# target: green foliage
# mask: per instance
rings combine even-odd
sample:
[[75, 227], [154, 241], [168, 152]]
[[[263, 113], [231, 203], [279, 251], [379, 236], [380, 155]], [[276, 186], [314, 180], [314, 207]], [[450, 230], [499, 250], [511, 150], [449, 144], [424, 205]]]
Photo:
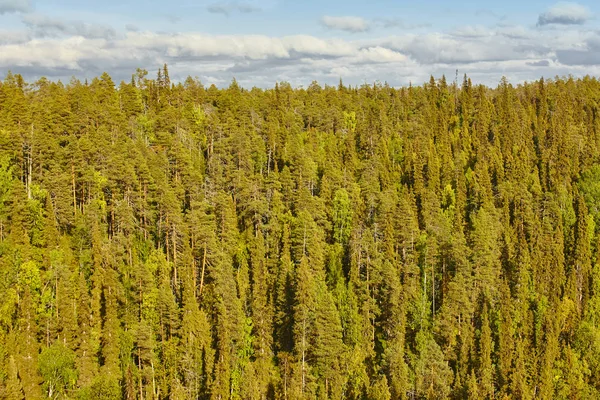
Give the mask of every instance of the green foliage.
[[356, 114], [354, 111], [348, 112], [344, 111], [343, 114], [344, 122], [344, 126], [348, 133], [349, 132], [354, 133], [357, 125]]
[[422, 398], [437, 399], [443, 399], [448, 397], [452, 380], [452, 371], [444, 359], [442, 351], [431, 335], [426, 332], [421, 331], [417, 334], [416, 341], [416, 345], [417, 357], [414, 363], [415, 383], [415, 389], [418, 396]]
[[594, 217], [595, 226], [600, 225], [600, 164], [596, 164], [582, 173], [578, 183], [579, 188], [585, 200], [590, 215]]
[[27, 261], [22, 264], [19, 268], [18, 277], [18, 282], [17, 286], [21, 291], [27, 289], [34, 293], [39, 293], [42, 284], [41, 280], [40, 271], [38, 267], [34, 261]]
[[3, 216], [6, 205], [5, 203], [10, 199], [11, 191], [13, 183], [13, 167], [10, 160], [9, 156], [5, 155], [0, 159], [0, 217]]
[[118, 380], [105, 374], [101, 374], [96, 377], [90, 387], [82, 388], [79, 392], [77, 398], [80, 400], [119, 400], [122, 398], [120, 385]]
[[340, 189], [335, 192], [333, 200], [333, 208], [334, 206], [333, 214], [334, 236], [334, 240], [339, 243], [345, 244], [349, 239], [352, 227], [352, 211], [351, 202], [348, 193], [345, 189]]
[[74, 352], [61, 344], [57, 342], [48, 347], [43, 349], [38, 358], [39, 370], [44, 381], [43, 386], [48, 397], [52, 399], [67, 398], [69, 391], [75, 387], [77, 380], [77, 371], [75, 368], [75, 356]]
[[42, 79], [28, 85], [20, 75], [10, 74], [0, 85], [0, 398], [158, 399], [266, 399], [599, 398], [600, 388], [600, 148], [597, 100], [600, 96], [600, 83], [596, 78], [543, 80], [512, 86], [504, 78], [496, 89], [474, 85], [466, 76], [461, 87], [432, 78], [425, 85], [394, 89], [387, 85], [322, 87], [316, 82], [302, 90], [281, 82], [272, 89], [244, 89], [234, 80], [228, 88], [204, 87], [196, 78], [174, 83], [165, 64], [153, 80], [140, 68], [128, 83], [115, 84], [107, 73], [84, 84], [74, 79], [67, 84]]
[[17, 365], [13, 356], [10, 356], [8, 361], [7, 376], [5, 384], [6, 385], [2, 393], [2, 398], [8, 400], [24, 400], [24, 395], [23, 390], [20, 379], [18, 375]]

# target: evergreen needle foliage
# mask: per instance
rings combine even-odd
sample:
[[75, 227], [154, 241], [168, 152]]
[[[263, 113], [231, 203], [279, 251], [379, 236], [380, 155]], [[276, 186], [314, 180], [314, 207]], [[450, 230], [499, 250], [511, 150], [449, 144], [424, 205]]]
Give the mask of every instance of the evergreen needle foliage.
[[153, 81], [143, 69], [116, 87], [107, 73], [89, 82], [27, 82], [12, 73], [0, 84], [0, 398], [11, 399], [509, 399], [600, 399], [600, 82], [594, 78], [545, 80], [514, 86], [503, 79], [495, 89], [474, 85], [465, 77], [462, 85], [434, 79], [420, 87], [394, 88], [384, 85], [293, 88], [284, 82], [268, 90], [240, 88], [234, 80], [227, 89], [206, 88], [193, 78], [174, 85], [165, 65]]

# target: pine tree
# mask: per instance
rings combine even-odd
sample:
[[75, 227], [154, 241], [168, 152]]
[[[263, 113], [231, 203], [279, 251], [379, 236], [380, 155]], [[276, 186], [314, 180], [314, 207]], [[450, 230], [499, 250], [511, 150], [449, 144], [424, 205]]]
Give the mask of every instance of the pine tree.
[[600, 391], [600, 277], [598, 262], [600, 119], [598, 115], [599, 81], [594, 77], [544, 80], [516, 85], [503, 78], [495, 89], [475, 84], [465, 75], [461, 85], [432, 77], [425, 85], [394, 89], [387, 84], [322, 86], [315, 82], [305, 89], [281, 82], [271, 89], [247, 88], [234, 79], [227, 88], [205, 87], [194, 77], [175, 84], [164, 64], [154, 80], [139, 68], [130, 82], [117, 85], [107, 73], [87, 81], [54, 82], [44, 78], [28, 84], [20, 74], [7, 73], [0, 90], [0, 398], [68, 397], [113, 399], [128, 398], [292, 398], [456, 398], [597, 398]]
[[24, 395], [23, 390], [19, 376], [17, 366], [14, 357], [10, 355], [8, 363], [8, 367], [6, 385], [4, 389], [3, 398], [10, 400], [22, 400], [25, 398]]

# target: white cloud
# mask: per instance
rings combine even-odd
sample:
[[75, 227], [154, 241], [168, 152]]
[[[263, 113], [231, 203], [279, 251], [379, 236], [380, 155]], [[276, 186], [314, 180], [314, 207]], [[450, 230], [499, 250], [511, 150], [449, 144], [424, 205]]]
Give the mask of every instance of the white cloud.
[[25, 43], [31, 39], [29, 33], [22, 31], [14, 31], [0, 30], [0, 45], [17, 44], [21, 43]]
[[260, 35], [239, 35], [217, 36], [201, 34], [160, 34], [148, 32], [129, 32], [125, 38], [114, 42], [113, 47], [118, 50], [142, 55], [149, 53], [176, 59], [181, 58], [187, 59], [192, 58], [245, 58], [257, 60], [259, 59], [289, 57], [288, 49], [283, 44], [281, 39]]
[[568, 25], [581, 25], [591, 18], [591, 12], [585, 7], [576, 3], [558, 3], [543, 13], [538, 16], [538, 26], [542, 26], [551, 24]]
[[454, 30], [450, 33], [454, 36], [469, 38], [478, 38], [488, 36], [492, 33], [488, 29], [480, 25], [474, 26], [470, 26], [465, 26]]
[[404, 53], [423, 65], [438, 64], [466, 64], [487, 61], [499, 61], [523, 57], [517, 50], [516, 44], [490, 35], [482, 37], [478, 36], [473, 38], [455, 36], [439, 33], [429, 33], [431, 34], [417, 35], [413, 34], [388, 38], [382, 43], [386, 47]]
[[569, 48], [559, 49], [556, 54], [558, 59], [562, 64], [572, 66], [587, 66], [600, 65], [600, 34], [595, 34], [595, 35], [588, 37], [582, 45]]
[[3, 56], [0, 58], [0, 65], [13, 67], [28, 66], [42, 66], [49, 69], [57, 67], [71, 69], [75, 70], [79, 69], [78, 62], [91, 55], [96, 59], [101, 58], [101, 53], [93, 50], [93, 43], [82, 38], [74, 37], [63, 40], [56, 39], [48, 40], [39, 40], [35, 39], [23, 44], [12, 44], [1, 46]]
[[325, 16], [321, 18], [321, 23], [326, 27], [330, 29], [339, 30], [354, 33], [364, 32], [369, 30], [369, 24], [364, 18], [353, 16]]
[[10, 13], [14, 13], [19, 12], [24, 13], [29, 12], [32, 8], [30, 0], [0, 0], [0, 15]]
[[547, 60], [538, 60], [540, 61], [535, 61], [527, 62], [526, 64], [530, 66], [537, 67], [548, 67], [550, 64], [551, 63]]
[[403, 63], [407, 61], [407, 57], [399, 52], [391, 50], [390, 49], [378, 46], [373, 47], [364, 48], [359, 51], [355, 56], [356, 63], [357, 62], [368, 64], [375, 63]]
[[307, 84], [313, 80], [335, 84], [340, 77], [351, 84], [386, 80], [394, 85], [406, 84], [410, 80], [417, 84], [428, 80], [430, 74], [453, 76], [456, 69], [471, 76], [475, 82], [494, 84], [504, 75], [513, 80], [535, 79], [541, 75], [552, 76], [571, 73], [575, 75], [600, 72], [600, 35], [567, 27], [561, 30], [531, 29], [515, 26], [490, 28], [480, 27], [467, 27], [447, 33], [407, 34], [360, 39], [344, 38], [328, 39], [307, 35], [297, 35], [280, 37], [263, 35], [212, 35], [200, 33], [183, 33], [173, 34], [129, 30], [114, 34], [103, 34], [105, 28], [73, 27], [61, 21], [29, 18], [30, 31], [0, 30], [0, 71], [12, 70], [31, 78], [42, 77], [69, 79], [71, 75], [90, 78], [107, 70], [116, 81], [128, 78], [138, 66], [152, 71], [165, 62], [169, 64], [172, 80], [183, 79], [188, 75], [197, 76], [206, 83], [226, 84], [235, 76], [241, 84], [249, 86], [271, 86], [276, 81], [286, 80], [293, 84]]
[[334, 57], [347, 56], [356, 51], [356, 45], [350, 42], [339, 39], [327, 39], [327, 40], [308, 35], [296, 35], [281, 38], [283, 44], [289, 49], [289, 51], [304, 55]]

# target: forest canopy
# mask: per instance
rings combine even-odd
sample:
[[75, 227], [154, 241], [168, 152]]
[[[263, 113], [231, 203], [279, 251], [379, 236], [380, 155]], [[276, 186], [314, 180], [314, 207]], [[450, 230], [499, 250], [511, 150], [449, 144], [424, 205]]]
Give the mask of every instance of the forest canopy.
[[43, 78], [31, 83], [11, 72], [0, 84], [0, 398], [11, 399], [459, 399], [568, 399], [600, 397], [600, 82], [595, 78], [558, 78], [513, 85], [503, 78], [496, 88], [432, 78], [421, 86], [393, 88], [386, 84], [292, 87], [284, 81], [271, 89], [243, 89], [234, 80], [227, 88], [205, 87], [195, 78], [174, 84], [165, 65], [152, 80], [143, 69], [116, 86], [108, 73], [88, 81], [53, 82]]

